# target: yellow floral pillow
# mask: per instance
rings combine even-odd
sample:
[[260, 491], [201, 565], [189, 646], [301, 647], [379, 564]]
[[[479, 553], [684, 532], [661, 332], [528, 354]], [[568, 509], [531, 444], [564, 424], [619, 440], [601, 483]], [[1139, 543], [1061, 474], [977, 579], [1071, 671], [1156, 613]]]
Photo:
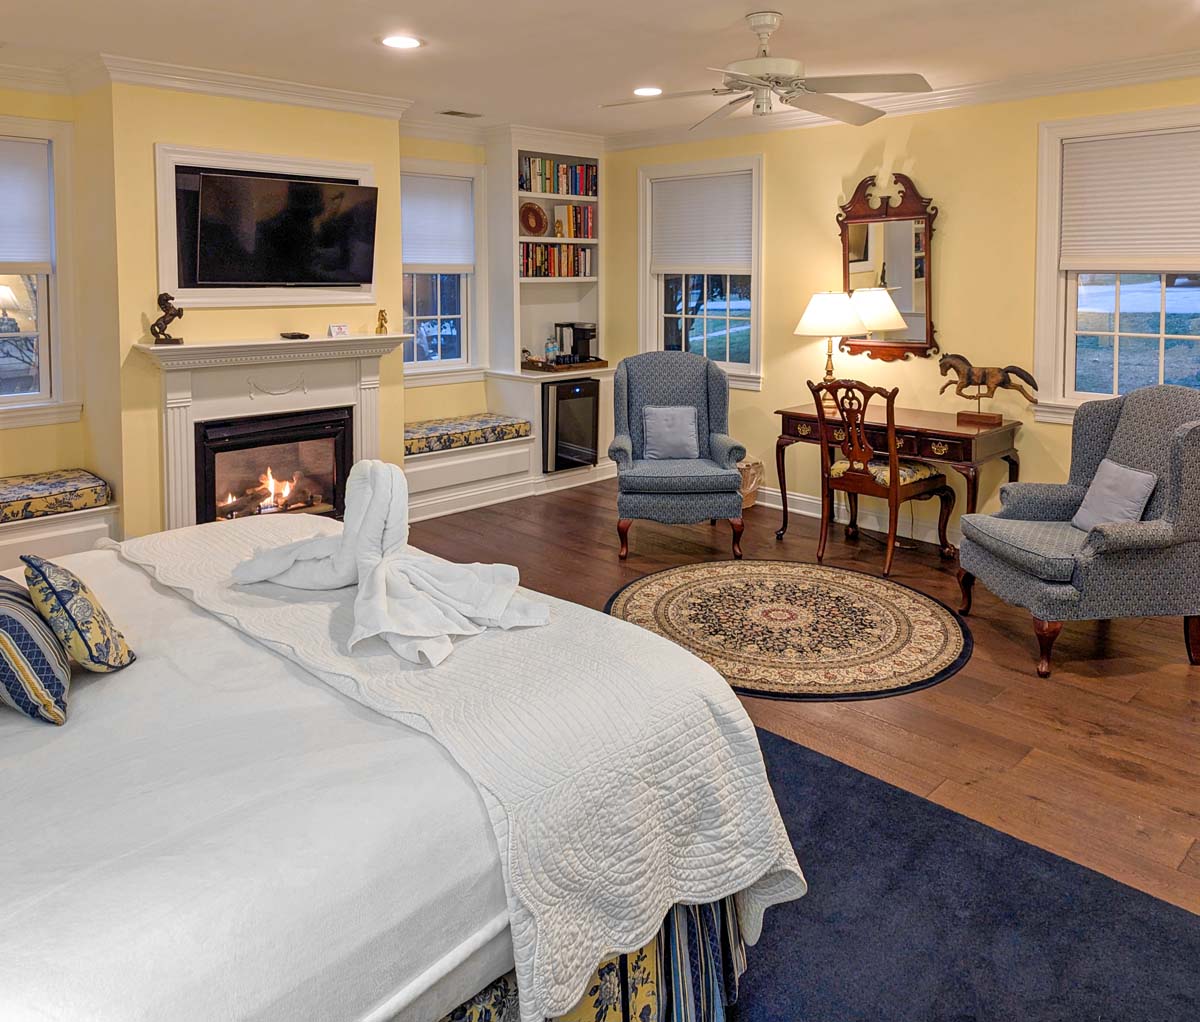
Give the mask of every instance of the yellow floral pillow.
[[26, 565], [25, 574], [30, 596], [38, 612], [47, 622], [72, 659], [89, 671], [110, 672], [126, 667], [137, 658], [98, 601], [85, 584], [70, 571], [34, 555], [24, 555], [20, 558]]

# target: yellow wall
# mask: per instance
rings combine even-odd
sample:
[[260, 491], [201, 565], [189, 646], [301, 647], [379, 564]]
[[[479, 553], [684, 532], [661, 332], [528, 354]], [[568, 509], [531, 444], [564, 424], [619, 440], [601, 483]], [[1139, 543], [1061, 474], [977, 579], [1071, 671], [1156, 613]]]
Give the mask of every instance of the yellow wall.
[[[1180, 81], [886, 118], [862, 128], [831, 126], [611, 153], [606, 158], [606, 327], [609, 349], [623, 356], [637, 351], [637, 171], [640, 166], [760, 153], [764, 155], [763, 384], [761, 393], [734, 391], [731, 397], [731, 432], [768, 465], [768, 485], [774, 486], [774, 446], [778, 431], [777, 407], [811, 403], [804, 381], [823, 374], [824, 342], [794, 338], [792, 331], [813, 291], [841, 288], [840, 243], [834, 215], [862, 177], [896, 170], [907, 174], [940, 211], [935, 224], [933, 316], [942, 352], [961, 352], [977, 365], [1033, 365], [1033, 341], [1037, 131], [1042, 121], [1200, 102], [1200, 79]], [[837, 373], [900, 389], [900, 406], [956, 411], [968, 404], [937, 393], [942, 381], [934, 358], [889, 365], [860, 356], [836, 356]], [[1016, 395], [1003, 393], [994, 406], [1026, 423], [1018, 437], [1025, 480], [1064, 479], [1069, 465], [1070, 426], [1033, 423], [1033, 410]], [[805, 446], [789, 450], [789, 491], [819, 494], [817, 449]], [[1004, 466], [992, 465], [982, 476], [981, 495], [994, 505]]]
[[[122, 452], [126, 535], [135, 535], [161, 528], [160, 415], [160, 380], [157, 372], [131, 347], [147, 340], [158, 291], [155, 194], [155, 143], [161, 143], [372, 164], [380, 190], [375, 271], [377, 301], [396, 318], [401, 305], [399, 138], [397, 122], [382, 118], [120, 84], [113, 86], [113, 149], [115, 166], [122, 419]], [[372, 333], [376, 319], [376, 306], [322, 306], [316, 307], [187, 310], [178, 332], [191, 343], [271, 337], [286, 329], [324, 335], [329, 322], [348, 322], [353, 333]], [[383, 458], [401, 460], [404, 398], [402, 363], [398, 352], [383, 359], [380, 398]]]

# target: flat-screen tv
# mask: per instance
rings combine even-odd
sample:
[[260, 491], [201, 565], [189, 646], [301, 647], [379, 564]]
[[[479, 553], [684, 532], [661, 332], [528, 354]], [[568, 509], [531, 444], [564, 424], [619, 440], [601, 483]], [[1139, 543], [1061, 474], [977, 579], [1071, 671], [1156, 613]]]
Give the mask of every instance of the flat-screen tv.
[[198, 285], [253, 286], [352, 286], [372, 283], [378, 188], [363, 185], [283, 178], [212, 173], [200, 173], [196, 279]]

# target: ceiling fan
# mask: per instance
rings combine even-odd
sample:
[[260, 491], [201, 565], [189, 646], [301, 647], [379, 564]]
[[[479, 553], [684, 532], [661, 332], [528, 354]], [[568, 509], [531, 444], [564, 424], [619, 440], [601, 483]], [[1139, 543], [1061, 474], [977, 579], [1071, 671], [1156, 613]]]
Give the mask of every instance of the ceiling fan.
[[735, 97], [696, 123], [692, 128], [726, 117], [753, 100], [752, 113], [757, 116], [772, 113], [772, 98], [776, 97], [786, 105], [860, 127], [884, 115], [883, 111], [830, 93], [913, 93], [930, 91], [931, 87], [923, 76], [913, 73], [895, 73], [805, 77], [803, 64], [800, 60], [769, 55], [769, 39], [782, 21], [783, 15], [772, 10], [747, 14], [746, 21], [759, 40], [758, 54], [752, 58], [735, 61], [723, 68], [706, 68], [724, 76], [719, 88], [662, 94], [652, 98], [603, 104], [604, 108], [704, 95]]

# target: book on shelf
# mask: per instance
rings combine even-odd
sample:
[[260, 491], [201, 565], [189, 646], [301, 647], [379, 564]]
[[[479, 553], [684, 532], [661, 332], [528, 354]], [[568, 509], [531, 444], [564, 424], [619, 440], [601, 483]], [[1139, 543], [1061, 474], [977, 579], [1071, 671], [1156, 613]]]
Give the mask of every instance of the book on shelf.
[[[553, 218], [556, 236], [580, 239], [595, 239], [595, 207], [591, 205], [566, 204], [562, 205], [555, 204], [553, 208]], [[557, 233], [560, 224], [562, 234]]]
[[588, 163], [563, 163], [547, 157], [522, 156], [519, 163], [518, 186], [521, 191], [596, 197], [598, 193], [598, 166]]
[[521, 242], [519, 257], [519, 275], [523, 278], [557, 278], [590, 277], [595, 276], [595, 249], [588, 247], [559, 244]]

